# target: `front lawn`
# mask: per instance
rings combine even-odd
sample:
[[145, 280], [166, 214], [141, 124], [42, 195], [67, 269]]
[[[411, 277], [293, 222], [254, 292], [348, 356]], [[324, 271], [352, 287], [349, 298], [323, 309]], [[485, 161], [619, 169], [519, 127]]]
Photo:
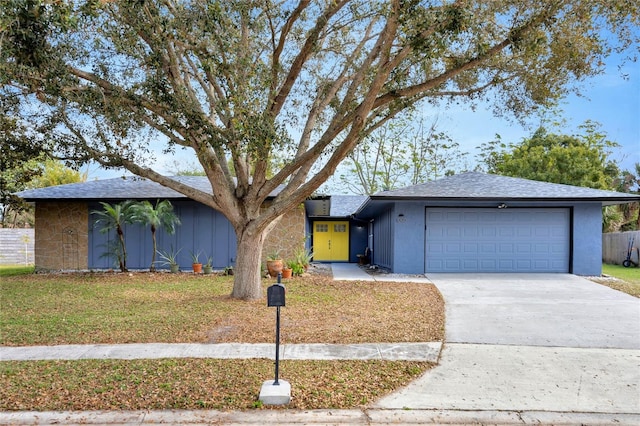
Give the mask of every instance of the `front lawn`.
[[[41, 274], [4, 277], [0, 284], [2, 307], [0, 311], [0, 344], [9, 346], [71, 344], [170, 342], [238, 342], [249, 343], [272, 342], [274, 338], [275, 309], [266, 307], [266, 299], [251, 302], [229, 299], [233, 276], [156, 273], [88, 273], [83, 274]], [[442, 340], [444, 327], [444, 303], [437, 289], [433, 285], [405, 283], [361, 282], [334, 282], [329, 276], [313, 275], [286, 281], [286, 305], [282, 310], [281, 338], [283, 343], [319, 343], [421, 342]], [[264, 293], [273, 280], [263, 280]]]
[[599, 283], [631, 295], [636, 297], [640, 297], [640, 268], [636, 267], [630, 267], [626, 268], [620, 265], [604, 264], [602, 266], [603, 276], [601, 277], [592, 278], [592, 280]]
[[[246, 302], [229, 299], [233, 277], [159, 273], [88, 273], [84, 274], [45, 274], [5, 276], [0, 282], [2, 345], [37, 345], [146, 342], [274, 342], [275, 309], [266, 307], [266, 300]], [[257, 396], [262, 382], [274, 378], [273, 360], [156, 359], [146, 360], [0, 361], [0, 410], [218, 409], [223, 410], [262, 408]], [[281, 311], [281, 343], [340, 343], [440, 341], [444, 332], [444, 303], [436, 287], [423, 284], [370, 282], [334, 282], [327, 276], [313, 275], [286, 281], [286, 305]], [[304, 361], [282, 360], [279, 377], [292, 383], [292, 402], [287, 409], [353, 408], [369, 404], [380, 397], [406, 385], [433, 366], [427, 362], [355, 361]], [[263, 287], [271, 286], [274, 280], [264, 280]]]

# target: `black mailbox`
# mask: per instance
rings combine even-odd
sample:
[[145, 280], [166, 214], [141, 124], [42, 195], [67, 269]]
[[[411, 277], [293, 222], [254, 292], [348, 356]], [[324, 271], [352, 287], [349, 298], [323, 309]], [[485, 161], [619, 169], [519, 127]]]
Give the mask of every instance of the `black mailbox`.
[[267, 288], [267, 307], [276, 307], [285, 306], [285, 287], [281, 284], [275, 284]]

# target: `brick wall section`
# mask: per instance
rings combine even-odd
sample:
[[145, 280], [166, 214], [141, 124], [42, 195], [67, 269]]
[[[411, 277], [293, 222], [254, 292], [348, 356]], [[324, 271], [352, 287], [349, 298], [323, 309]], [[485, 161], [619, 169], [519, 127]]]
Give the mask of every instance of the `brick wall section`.
[[36, 204], [35, 225], [35, 262], [37, 270], [83, 270], [88, 268], [88, 207], [86, 203], [80, 202], [66, 202], [40, 202]]
[[267, 256], [277, 250], [280, 250], [281, 257], [285, 260], [292, 258], [294, 251], [299, 248], [304, 247], [305, 233], [305, 213], [303, 205], [296, 208], [282, 217], [279, 222], [266, 238], [262, 253], [263, 263], [265, 262]]

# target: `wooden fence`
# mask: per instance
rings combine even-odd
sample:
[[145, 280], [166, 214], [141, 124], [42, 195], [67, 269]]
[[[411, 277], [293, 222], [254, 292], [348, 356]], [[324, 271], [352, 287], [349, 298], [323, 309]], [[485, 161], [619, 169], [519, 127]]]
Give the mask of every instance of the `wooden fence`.
[[0, 228], [0, 265], [16, 264], [29, 265], [34, 264], [34, 244], [35, 238], [34, 229]]
[[640, 231], [626, 231], [628, 232], [614, 233], [604, 233], [602, 243], [602, 258], [604, 263], [615, 264], [620, 265], [626, 259], [630, 241], [632, 238], [634, 239], [631, 260], [638, 263], [638, 252], [637, 250], [640, 246]]

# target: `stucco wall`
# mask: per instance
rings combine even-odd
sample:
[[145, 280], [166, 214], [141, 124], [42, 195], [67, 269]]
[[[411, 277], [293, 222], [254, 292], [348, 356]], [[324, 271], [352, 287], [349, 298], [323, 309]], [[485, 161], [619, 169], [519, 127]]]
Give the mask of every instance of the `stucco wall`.
[[393, 270], [403, 273], [416, 274], [422, 274], [425, 270], [425, 203], [407, 202], [397, 204], [391, 218], [394, 223], [394, 248]]
[[80, 202], [40, 202], [35, 205], [35, 264], [37, 270], [80, 270], [87, 269], [88, 249], [88, 208], [86, 203]]
[[572, 273], [577, 275], [594, 276], [600, 275], [602, 271], [602, 210], [600, 202], [574, 205], [573, 212], [573, 264]]

